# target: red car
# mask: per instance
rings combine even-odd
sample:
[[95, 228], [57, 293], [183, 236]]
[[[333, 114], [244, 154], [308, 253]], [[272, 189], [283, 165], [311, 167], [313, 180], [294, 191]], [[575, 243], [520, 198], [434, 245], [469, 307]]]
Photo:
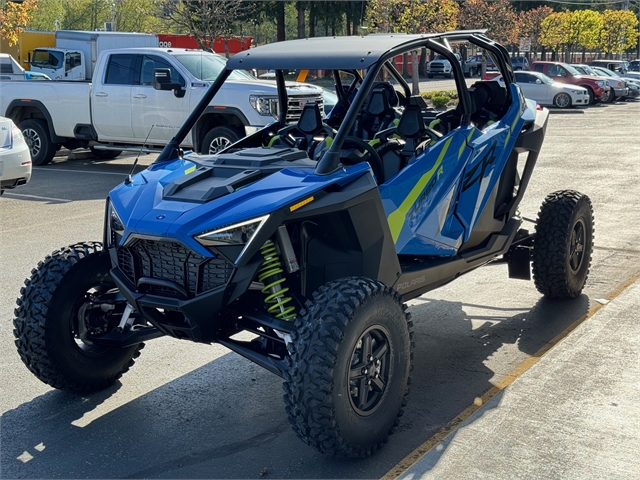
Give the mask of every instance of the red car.
[[605, 101], [608, 97], [610, 88], [605, 80], [600, 77], [579, 74], [581, 73], [570, 65], [562, 62], [536, 61], [531, 64], [530, 70], [543, 73], [550, 77], [554, 80], [559, 82], [571, 84], [587, 88], [591, 105], [599, 101]]

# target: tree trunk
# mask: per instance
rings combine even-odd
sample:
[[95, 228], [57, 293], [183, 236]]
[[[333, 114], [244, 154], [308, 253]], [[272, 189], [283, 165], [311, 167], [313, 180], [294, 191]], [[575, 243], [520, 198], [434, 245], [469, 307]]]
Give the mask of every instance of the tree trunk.
[[583, 47], [582, 50], [582, 55], [581, 60], [583, 64], [586, 63], [586, 48]]
[[285, 13], [284, 6], [285, 6], [284, 2], [277, 2], [276, 7], [276, 12], [277, 34], [277, 41], [286, 41], [285, 20]]
[[422, 48], [420, 58], [418, 72], [424, 76], [426, 76], [427, 53], [427, 48]]
[[304, 5], [302, 2], [298, 2], [296, 6], [297, 6], [297, 21], [298, 39], [305, 38], [305, 16]]
[[419, 51], [415, 50], [411, 52], [412, 64], [412, 95], [419, 95], [420, 92], [419, 87], [419, 83], [418, 60], [418, 52]]
[[315, 37], [315, 14], [313, 10], [311, 10], [309, 14], [309, 37]]
[[229, 45], [229, 40], [228, 36], [225, 36], [224, 38], [224, 42], [225, 56], [228, 60], [230, 58]]
[[408, 72], [408, 54], [406, 53], [403, 54], [403, 59], [402, 74], [405, 78], [406, 77], [409, 75]]
[[347, 14], [346, 19], [346, 34], [347, 36], [351, 36], [351, 22], [349, 17]]

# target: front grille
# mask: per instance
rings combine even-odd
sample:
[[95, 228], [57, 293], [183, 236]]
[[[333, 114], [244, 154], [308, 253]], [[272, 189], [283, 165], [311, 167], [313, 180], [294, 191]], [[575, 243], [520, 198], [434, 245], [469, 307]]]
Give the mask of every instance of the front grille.
[[[146, 277], [174, 282], [182, 287], [188, 292], [190, 297], [206, 292], [227, 283], [233, 271], [233, 265], [221, 257], [204, 257], [177, 242], [137, 239], [130, 245], [118, 248], [118, 264], [123, 274], [135, 285], [141, 277]], [[146, 291], [158, 295], [176, 297], [180, 294], [171, 288], [152, 285], [145, 285]]]
[[444, 72], [444, 65], [442, 64], [433, 64], [435, 65], [431, 65], [429, 69], [430, 72]]
[[324, 111], [323, 98], [322, 94], [310, 94], [306, 95], [288, 95], [287, 116], [286, 118], [287, 122], [296, 122], [300, 117], [304, 108], [307, 103], [317, 103], [324, 119]]

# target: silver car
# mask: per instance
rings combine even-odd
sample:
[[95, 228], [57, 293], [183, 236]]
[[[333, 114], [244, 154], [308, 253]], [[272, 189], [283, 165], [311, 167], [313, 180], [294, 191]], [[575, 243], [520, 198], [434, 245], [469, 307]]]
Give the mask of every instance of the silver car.
[[30, 180], [32, 171], [32, 163], [29, 148], [19, 128], [14, 124], [12, 120], [4, 117], [0, 117], [0, 195], [3, 194], [5, 189], [10, 189], [25, 184]]
[[[587, 106], [589, 103], [589, 95], [587, 90], [582, 87], [564, 83], [557, 82], [541, 72], [523, 71], [514, 72], [516, 81], [526, 98], [533, 100], [539, 104], [545, 106], [554, 106], [558, 108], [568, 108], [578, 106]], [[493, 79], [504, 85], [501, 75]]]

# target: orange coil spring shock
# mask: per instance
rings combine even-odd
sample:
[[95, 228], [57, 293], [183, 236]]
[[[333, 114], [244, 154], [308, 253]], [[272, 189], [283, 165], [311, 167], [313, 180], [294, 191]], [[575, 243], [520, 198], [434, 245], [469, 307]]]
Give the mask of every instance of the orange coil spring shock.
[[293, 299], [285, 295], [290, 289], [284, 286], [286, 278], [282, 275], [284, 271], [275, 245], [273, 241], [269, 240], [261, 247], [260, 251], [265, 259], [258, 273], [258, 280], [265, 285], [261, 291], [266, 295], [265, 302], [268, 306], [268, 313], [282, 320], [293, 320], [296, 316], [295, 307], [292, 305], [288, 305]]

